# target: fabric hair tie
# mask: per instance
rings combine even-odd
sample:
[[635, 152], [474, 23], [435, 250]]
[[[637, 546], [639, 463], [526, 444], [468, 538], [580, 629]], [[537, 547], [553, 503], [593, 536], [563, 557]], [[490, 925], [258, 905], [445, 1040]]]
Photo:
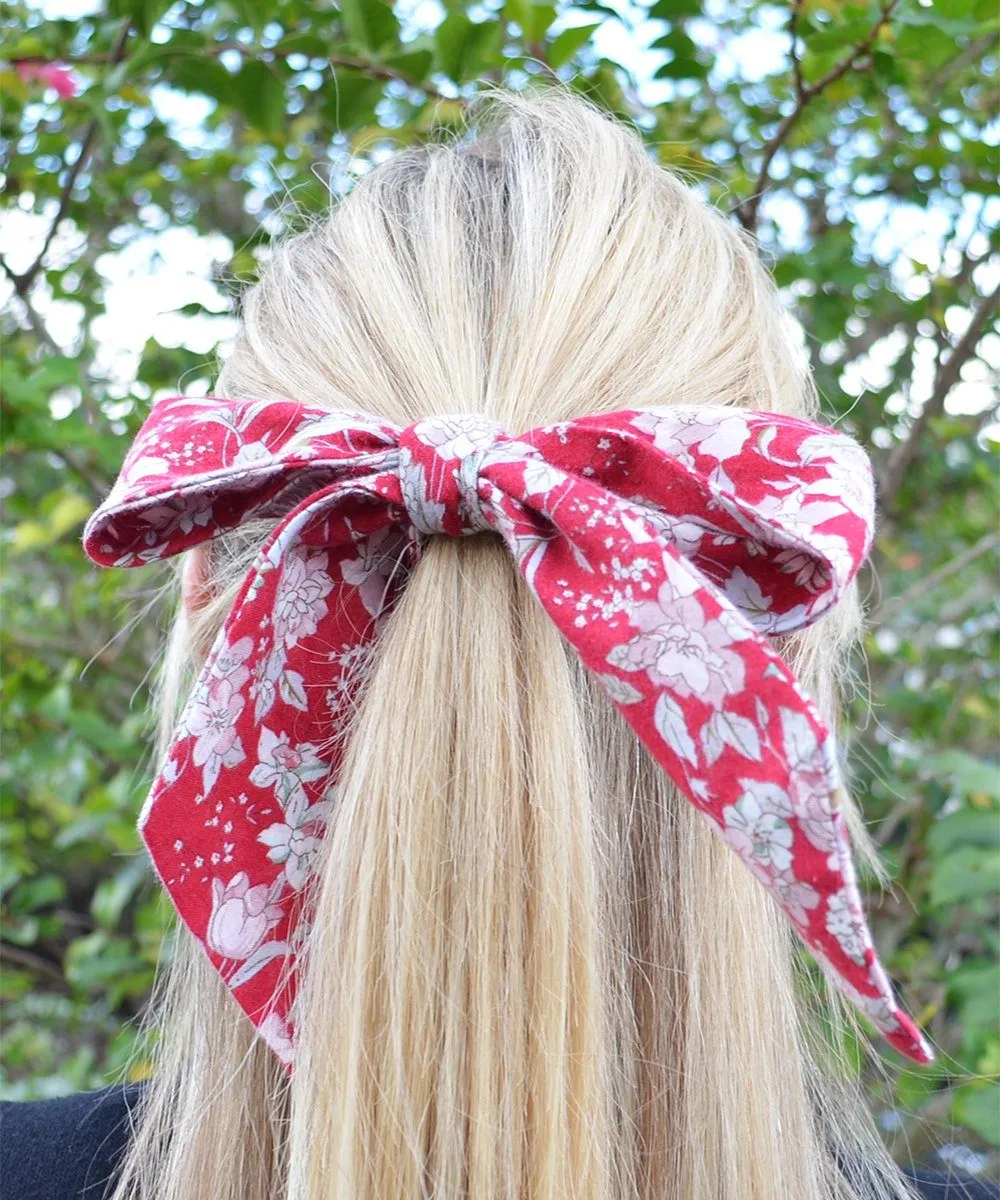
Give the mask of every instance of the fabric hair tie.
[[308, 881], [333, 804], [350, 700], [362, 687], [374, 636], [428, 535], [461, 536], [491, 529], [503, 539], [533, 594], [661, 766], [773, 896], [830, 979], [906, 1057], [927, 1063], [933, 1052], [896, 1000], [867, 926], [842, 809], [843, 791], [835, 739], [768, 638], [811, 625], [838, 600], [869, 552], [874, 534], [874, 488], [869, 458], [851, 437], [803, 418], [710, 405], [634, 409], [547, 424], [513, 436], [495, 421], [469, 414], [434, 416], [402, 429], [365, 411], [312, 409], [296, 402], [172, 398], [156, 404], [126, 457], [119, 480], [84, 532], [86, 554], [103, 566], [135, 567], [180, 553], [255, 518], [278, 520], [243, 583], [194, 688], [139, 819], [143, 838], [175, 907], [268, 1045], [289, 1066], [294, 1054], [295, 961], [309, 924]]

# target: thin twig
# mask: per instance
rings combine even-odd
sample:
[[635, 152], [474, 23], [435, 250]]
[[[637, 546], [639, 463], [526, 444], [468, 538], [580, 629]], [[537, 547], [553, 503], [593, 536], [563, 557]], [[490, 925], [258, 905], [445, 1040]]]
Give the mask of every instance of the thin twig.
[[845, 58], [812, 84], [805, 84], [800, 75], [800, 65], [793, 52], [793, 68], [796, 72], [796, 106], [781, 122], [773, 138], [767, 143], [752, 194], [737, 207], [736, 213], [742, 225], [751, 233], [756, 227], [761, 202], [770, 180], [770, 170], [774, 159], [811, 102], [826, 89], [851, 70], [860, 67], [860, 61], [868, 54], [880, 31], [889, 21], [899, 0], [891, 0], [881, 8], [880, 16], [863, 40], [855, 46]]
[[914, 600], [931, 591], [940, 583], [968, 566], [977, 559], [995, 549], [1000, 548], [1000, 533], [993, 532], [984, 536], [926, 576], [916, 582], [899, 595], [885, 602], [877, 612], [871, 615], [874, 622], [882, 623], [890, 616], [908, 607]]
[[4, 258], [0, 255], [0, 266], [11, 281], [16, 295], [24, 310], [31, 330], [42, 343], [55, 354], [63, 354], [63, 350], [53, 339], [40, 315], [34, 307], [26, 291], [21, 277], [14, 272]]
[[990, 294], [981, 298], [967, 329], [946, 360], [938, 369], [933, 392], [913, 424], [906, 439], [897, 446], [889, 457], [880, 481], [880, 501], [887, 510], [892, 508], [904, 478], [917, 453], [920, 442], [931, 420], [941, 413], [952, 387], [958, 382], [962, 366], [972, 357], [994, 314], [1000, 294], [1000, 282]]
[[3, 942], [0, 946], [0, 956], [56, 982], [66, 988], [66, 981], [62, 973], [56, 966], [40, 956], [16, 946]]

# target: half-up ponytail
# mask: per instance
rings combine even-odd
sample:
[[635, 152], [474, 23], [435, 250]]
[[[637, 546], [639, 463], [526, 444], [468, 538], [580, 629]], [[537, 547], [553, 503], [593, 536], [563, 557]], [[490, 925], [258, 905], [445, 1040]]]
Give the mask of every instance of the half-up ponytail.
[[[771, 899], [654, 762], [541, 610], [498, 539], [430, 539], [384, 623], [350, 732], [317, 871], [317, 901], [296, 1015], [299, 1046], [290, 1082], [185, 935], [156, 1011], [162, 1047], [116, 1200], [626, 1200], [902, 1200], [909, 1195], [856, 1091], [814, 1064], [817, 1029], [795, 973], [792, 930]], [[588, 413], [671, 403], [711, 403], [816, 416], [815, 394], [770, 282], [745, 236], [648, 157], [638, 136], [581, 100], [555, 88], [536, 95], [491, 94], [475, 137], [403, 152], [373, 169], [323, 223], [279, 246], [245, 302], [243, 328], [217, 389], [232, 398], [294, 398], [313, 406], [362, 408], [402, 425], [439, 412], [481, 412], [513, 431]], [[836, 727], [837, 689], [862, 618], [854, 590], [831, 613], [781, 646], [831, 727]], [[202, 647], [254, 549], [226, 539], [231, 551], [210, 559], [218, 609], [203, 617]], [[193, 639], [176, 637], [167, 676], [184, 679]]]

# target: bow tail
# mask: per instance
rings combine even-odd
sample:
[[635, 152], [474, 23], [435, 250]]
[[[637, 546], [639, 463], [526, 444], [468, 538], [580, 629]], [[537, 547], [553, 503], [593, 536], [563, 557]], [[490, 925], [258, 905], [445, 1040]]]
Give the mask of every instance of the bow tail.
[[404, 539], [385, 500], [358, 504], [359, 491], [372, 500], [372, 492], [356, 481], [317, 492], [281, 521], [265, 543], [246, 577], [198, 679], [140, 818], [140, 831], [161, 880], [179, 914], [264, 1039], [287, 1065], [292, 1061], [296, 958], [310, 922], [310, 877], [333, 804], [352, 699], [363, 684], [378, 621], [399, 582], [394, 577]]
[[508, 540], [536, 597], [654, 757], [777, 901], [832, 982], [910, 1059], [929, 1062], [933, 1054], [910, 1018], [899, 1008], [868, 929], [850, 851], [834, 738], [786, 664], [716, 585], [660, 535], [639, 508], [578, 480], [553, 509], [537, 513], [522, 505], [521, 517], [535, 526], [531, 555], [514, 549], [532, 541], [524, 532]]

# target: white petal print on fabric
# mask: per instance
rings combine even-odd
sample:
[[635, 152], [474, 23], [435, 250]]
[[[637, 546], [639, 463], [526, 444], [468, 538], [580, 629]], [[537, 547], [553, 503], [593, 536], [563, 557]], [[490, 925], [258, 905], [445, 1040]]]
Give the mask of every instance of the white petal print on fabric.
[[411, 453], [404, 447], [399, 451], [400, 473], [403, 501], [407, 512], [416, 522], [420, 528], [434, 528], [439, 525], [445, 512], [444, 504], [433, 500], [430, 496], [423, 465], [415, 462]]
[[793, 831], [784, 817], [792, 814], [787, 794], [780, 787], [745, 778], [741, 783], [745, 790], [734, 805], [726, 806], [723, 811], [726, 840], [741, 856], [754, 873], [766, 882], [791, 867], [792, 857]]
[[310, 552], [302, 547], [294, 547], [285, 553], [274, 611], [274, 627], [277, 638], [286, 645], [294, 645], [302, 638], [315, 633], [318, 620], [327, 615], [326, 597], [334, 587], [334, 582], [328, 570], [328, 555], [322, 551]]
[[212, 879], [212, 913], [208, 926], [206, 941], [211, 949], [226, 958], [244, 960], [250, 957], [267, 939], [284, 914], [284, 909], [274, 901], [271, 888], [266, 884], [251, 885], [246, 872], [240, 872], [226, 884], [217, 878]]
[[707, 618], [697, 598], [693, 596], [679, 597], [671, 579], [662, 585], [655, 600], [634, 605], [628, 615], [630, 624], [641, 631], [630, 641], [613, 649], [607, 656], [608, 664], [627, 671], [645, 671], [653, 682], [683, 697], [695, 697], [720, 709], [726, 696], [743, 690], [745, 676], [743, 659], [731, 649], [733, 639], [719, 621]]
[[[269, 847], [268, 856], [272, 861], [284, 865], [286, 879], [294, 891], [299, 892], [303, 889], [312, 871], [314, 860], [322, 845], [322, 828], [329, 813], [329, 802], [321, 802], [307, 808], [293, 801], [286, 812], [286, 823], [274, 823], [258, 835], [258, 841]], [[314, 826], [315, 832], [306, 832]]]
[[373, 616], [379, 616], [384, 608], [387, 586], [397, 568], [398, 557], [404, 541], [398, 530], [386, 528], [368, 537], [359, 534], [356, 543], [358, 557], [342, 559], [340, 563], [342, 575], [345, 582], [358, 589], [359, 596], [367, 611]]
[[820, 904], [820, 896], [816, 889], [806, 882], [797, 879], [791, 871], [777, 873], [771, 877], [770, 883], [791, 918], [803, 927], [807, 925], [809, 918], [809, 910], [815, 909]]
[[867, 943], [863, 916], [854, 908], [846, 891], [842, 889], [828, 898], [828, 908], [826, 918], [826, 928], [837, 940], [847, 955], [854, 961], [860, 964], [864, 962]]
[[283, 1063], [290, 1064], [294, 1057], [294, 1046], [289, 1024], [277, 1012], [271, 1011], [258, 1026], [259, 1034]]
[[224, 646], [212, 661], [210, 673], [196, 687], [183, 719], [186, 732], [195, 739], [192, 753], [193, 763], [203, 768], [203, 791], [206, 796], [213, 790], [222, 766], [233, 767], [242, 762], [246, 754], [236, 729], [238, 719], [246, 703], [242, 690], [251, 674], [244, 664], [254, 648], [252, 639], [244, 636], [231, 646]]
[[750, 435], [749, 425], [743, 415], [721, 406], [695, 408], [675, 407], [651, 407], [631, 421], [635, 427], [652, 434], [656, 447], [684, 462], [693, 463], [689, 449], [696, 446], [699, 453], [713, 457], [721, 461], [739, 454]]
[[620, 704], [631, 704], [640, 702], [643, 698], [643, 693], [617, 675], [597, 673], [596, 677], [614, 701]]
[[258, 762], [251, 772], [250, 779], [256, 786], [273, 789], [284, 813], [284, 821], [273, 823], [258, 834], [257, 840], [268, 847], [268, 856], [272, 861], [283, 865], [288, 883], [296, 891], [301, 891], [309, 876], [315, 856], [321, 846], [323, 829], [331, 808], [331, 801], [326, 799], [310, 805], [305, 785], [323, 778], [329, 771], [329, 765], [318, 756], [315, 745], [307, 744], [291, 745], [286, 731], [276, 734], [265, 727], [262, 731], [258, 748]]
[[284, 730], [277, 734], [263, 726], [258, 745], [258, 762], [250, 774], [250, 780], [259, 787], [274, 789], [277, 799], [284, 809], [297, 794], [305, 795], [303, 784], [322, 778], [329, 770], [328, 764], [320, 758], [314, 745], [310, 744], [291, 745], [288, 733]]
[[701, 730], [700, 738], [705, 754], [706, 761], [710, 766], [717, 761], [726, 746], [730, 746], [745, 758], [756, 761], [762, 761], [760, 739], [757, 727], [751, 719], [723, 710], [717, 710], [710, 717]]
[[838, 845], [835, 828], [830, 821], [831, 805], [816, 736], [803, 714], [783, 707], [779, 711], [785, 757], [793, 770], [797, 786], [796, 798], [798, 803], [799, 825], [807, 839], [818, 849], [830, 853], [835, 851]]
[[697, 768], [698, 762], [697, 749], [688, 729], [686, 717], [679, 704], [665, 691], [658, 697], [654, 712], [654, 724], [661, 737], [679, 757]]

